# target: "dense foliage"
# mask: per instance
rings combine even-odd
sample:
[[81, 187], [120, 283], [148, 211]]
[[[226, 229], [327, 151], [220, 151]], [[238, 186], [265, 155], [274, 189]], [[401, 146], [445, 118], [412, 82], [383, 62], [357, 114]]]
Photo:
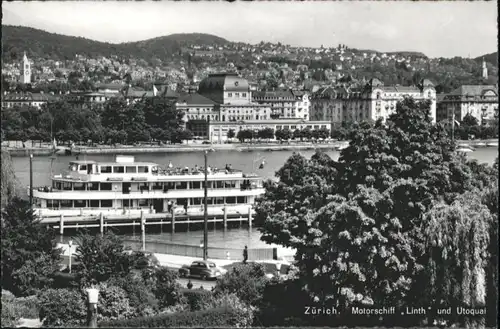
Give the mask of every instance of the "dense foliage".
[[[378, 122], [373, 126], [363, 124], [350, 132], [350, 146], [342, 151], [338, 162], [321, 153], [317, 153], [309, 160], [295, 153], [276, 174], [278, 182], [267, 181], [265, 195], [258, 201], [256, 221], [261, 225], [264, 241], [297, 249], [296, 259], [304, 289], [314, 301], [323, 307], [333, 306], [340, 309], [358, 305], [390, 305], [402, 307], [408, 305], [434, 305], [436, 296], [420, 287], [429, 285], [430, 276], [439, 276], [429, 272], [428, 263], [445, 265], [429, 253], [429, 242], [426, 237], [430, 231], [450, 235], [448, 231], [440, 231], [429, 219], [439, 203], [450, 205], [463, 194], [492, 181], [492, 176], [480, 166], [470, 164], [454, 152], [454, 146], [441, 125], [432, 125], [429, 117], [429, 104], [407, 99], [397, 105], [397, 112], [390, 117], [386, 125]], [[471, 206], [471, 212], [481, 210], [475, 219], [459, 225], [467, 237], [476, 236], [472, 241], [461, 239], [477, 255], [470, 262], [477, 274], [484, 270], [487, 263], [488, 236], [490, 221], [485, 206]], [[453, 222], [452, 212], [440, 216], [440, 223]], [[456, 296], [464, 303], [468, 300], [463, 293]], [[450, 261], [454, 264], [461, 264], [458, 255]], [[407, 326], [416, 319], [407, 318]], [[387, 325], [388, 318], [379, 318]], [[476, 286], [482, 285], [472, 277]], [[468, 280], [459, 275], [458, 280]], [[447, 243], [446, 248], [453, 248]]]
[[169, 313], [160, 314], [153, 317], [143, 317], [124, 320], [112, 321], [99, 323], [99, 327], [142, 327], [147, 328], [170, 327], [233, 327], [239, 324], [241, 320], [241, 311], [228, 306], [218, 308], [192, 312], [183, 312], [171, 314]]
[[0, 180], [1, 188], [0, 203], [1, 201], [0, 207], [3, 209], [10, 200], [19, 195], [20, 195], [19, 186], [14, 170], [11, 157], [8, 151], [2, 148], [1, 153], [1, 175]]
[[61, 250], [55, 248], [55, 232], [40, 224], [39, 219], [35, 217], [28, 202], [15, 197], [2, 211], [1, 247], [2, 281], [2, 289], [6, 289], [17, 295], [26, 296], [34, 293], [38, 290], [52, 285], [52, 275], [58, 268]]
[[38, 318], [39, 314], [38, 301], [36, 296], [23, 297], [16, 298], [13, 294], [6, 290], [2, 290], [1, 305], [1, 319], [2, 327], [16, 327], [18, 323], [21, 318]]
[[77, 238], [76, 262], [80, 263], [81, 269], [78, 274], [81, 286], [103, 282], [113, 277], [127, 276], [134, 266], [132, 256], [126, 253], [121, 238], [110, 231], [104, 235], [91, 235], [87, 233], [80, 234]]
[[84, 325], [86, 320], [87, 308], [84, 294], [80, 290], [74, 289], [48, 289], [41, 292], [38, 296], [40, 305], [40, 317], [43, 321], [43, 326], [62, 327], [75, 326], [79, 327]]
[[160, 98], [145, 98], [129, 105], [124, 98], [117, 97], [109, 100], [102, 106], [70, 102], [64, 99], [44, 104], [41, 110], [33, 107], [15, 107], [2, 109], [2, 128], [5, 140], [38, 140], [48, 142], [52, 138], [60, 142], [70, 142], [115, 143], [130, 144], [138, 142], [148, 142], [152, 141], [178, 143], [192, 138], [192, 132], [182, 129], [182, 113], [175, 108], [175, 104], [171, 101]]
[[252, 262], [247, 264], [240, 264], [233, 267], [230, 271], [217, 280], [214, 293], [236, 294], [241, 301], [246, 303], [249, 305], [257, 305], [261, 300], [263, 291], [267, 282], [264, 268], [261, 264]]

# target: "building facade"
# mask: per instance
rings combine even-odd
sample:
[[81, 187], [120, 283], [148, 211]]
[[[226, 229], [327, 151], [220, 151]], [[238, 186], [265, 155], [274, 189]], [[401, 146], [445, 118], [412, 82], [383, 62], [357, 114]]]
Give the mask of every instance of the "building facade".
[[384, 123], [390, 115], [396, 112], [396, 103], [403, 100], [406, 97], [411, 97], [418, 101], [430, 100], [430, 115], [433, 122], [436, 122], [436, 94], [433, 83], [428, 80], [424, 79], [419, 86], [385, 86], [379, 79], [373, 79], [363, 87], [353, 89], [344, 86], [336, 87], [328, 87], [319, 89], [311, 98], [311, 116], [313, 120], [323, 120], [330, 121], [334, 127], [343, 123], [367, 121], [373, 122], [381, 118]]
[[253, 92], [252, 97], [253, 102], [261, 105], [268, 106], [271, 110], [271, 119], [286, 119], [288, 118], [309, 120], [310, 99], [308, 94], [303, 91], [262, 91], [260, 92]]
[[268, 128], [272, 129], [275, 131], [282, 129], [286, 129], [292, 131], [308, 128], [312, 130], [318, 130], [324, 128], [331, 130], [331, 123], [324, 121], [309, 121], [302, 119], [283, 119], [277, 120], [270, 119], [272, 120], [250, 120], [226, 122], [210, 122], [209, 127], [209, 140], [213, 143], [222, 143], [228, 140], [228, 134], [229, 130], [232, 130], [236, 136], [240, 130], [244, 130], [248, 129], [256, 131]]
[[28, 93], [4, 93], [2, 100], [2, 108], [11, 108], [17, 106], [30, 106], [35, 107], [41, 109], [42, 105], [48, 103], [48, 102], [57, 100], [57, 97], [51, 94], [37, 93], [32, 93], [26, 92]]
[[448, 94], [443, 96], [438, 107], [437, 117], [438, 121], [451, 121], [454, 113], [455, 117], [455, 120], [462, 121], [467, 114], [474, 116], [480, 125], [488, 125], [492, 121], [498, 119], [498, 87], [491, 85], [464, 85]]

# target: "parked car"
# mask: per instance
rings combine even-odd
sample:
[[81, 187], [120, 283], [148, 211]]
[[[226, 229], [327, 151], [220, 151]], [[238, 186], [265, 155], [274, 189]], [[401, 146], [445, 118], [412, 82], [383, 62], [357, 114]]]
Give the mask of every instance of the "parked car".
[[180, 277], [197, 277], [202, 280], [215, 279], [223, 274], [224, 271], [216, 266], [216, 264], [212, 262], [200, 260], [201, 261], [195, 261], [190, 265], [184, 265], [179, 269], [179, 273]]

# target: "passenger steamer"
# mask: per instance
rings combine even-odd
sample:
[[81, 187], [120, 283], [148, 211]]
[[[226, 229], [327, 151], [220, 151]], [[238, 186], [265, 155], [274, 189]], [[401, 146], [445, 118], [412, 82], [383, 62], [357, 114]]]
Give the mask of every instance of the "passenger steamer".
[[[199, 217], [204, 215], [204, 183], [205, 175], [204, 168], [172, 168], [171, 164], [165, 169], [155, 163], [145, 162], [135, 162], [134, 156], [116, 156], [115, 162], [75, 161], [70, 162], [68, 171], [52, 176], [52, 186], [33, 189], [34, 210], [42, 219], [57, 216], [62, 217], [103, 216], [107, 218], [133, 218], [143, 216], [156, 218], [180, 215], [184, 217]], [[264, 193], [261, 176], [253, 174], [247, 174], [229, 167], [222, 169], [208, 167], [207, 179], [208, 185], [207, 211], [211, 218], [239, 214], [246, 217], [251, 214], [251, 209], [256, 198]]]

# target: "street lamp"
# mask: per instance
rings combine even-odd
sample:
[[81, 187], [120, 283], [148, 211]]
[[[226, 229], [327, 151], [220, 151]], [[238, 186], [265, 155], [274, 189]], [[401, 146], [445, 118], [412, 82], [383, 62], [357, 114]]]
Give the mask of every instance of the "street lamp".
[[69, 240], [68, 244], [69, 246], [69, 273], [71, 273], [72, 269], [72, 244], [73, 244], [72, 240]]
[[87, 293], [88, 300], [87, 321], [87, 326], [91, 328], [97, 328], [97, 307], [99, 294], [99, 290], [98, 289], [90, 288], [91, 289], [86, 289]]

